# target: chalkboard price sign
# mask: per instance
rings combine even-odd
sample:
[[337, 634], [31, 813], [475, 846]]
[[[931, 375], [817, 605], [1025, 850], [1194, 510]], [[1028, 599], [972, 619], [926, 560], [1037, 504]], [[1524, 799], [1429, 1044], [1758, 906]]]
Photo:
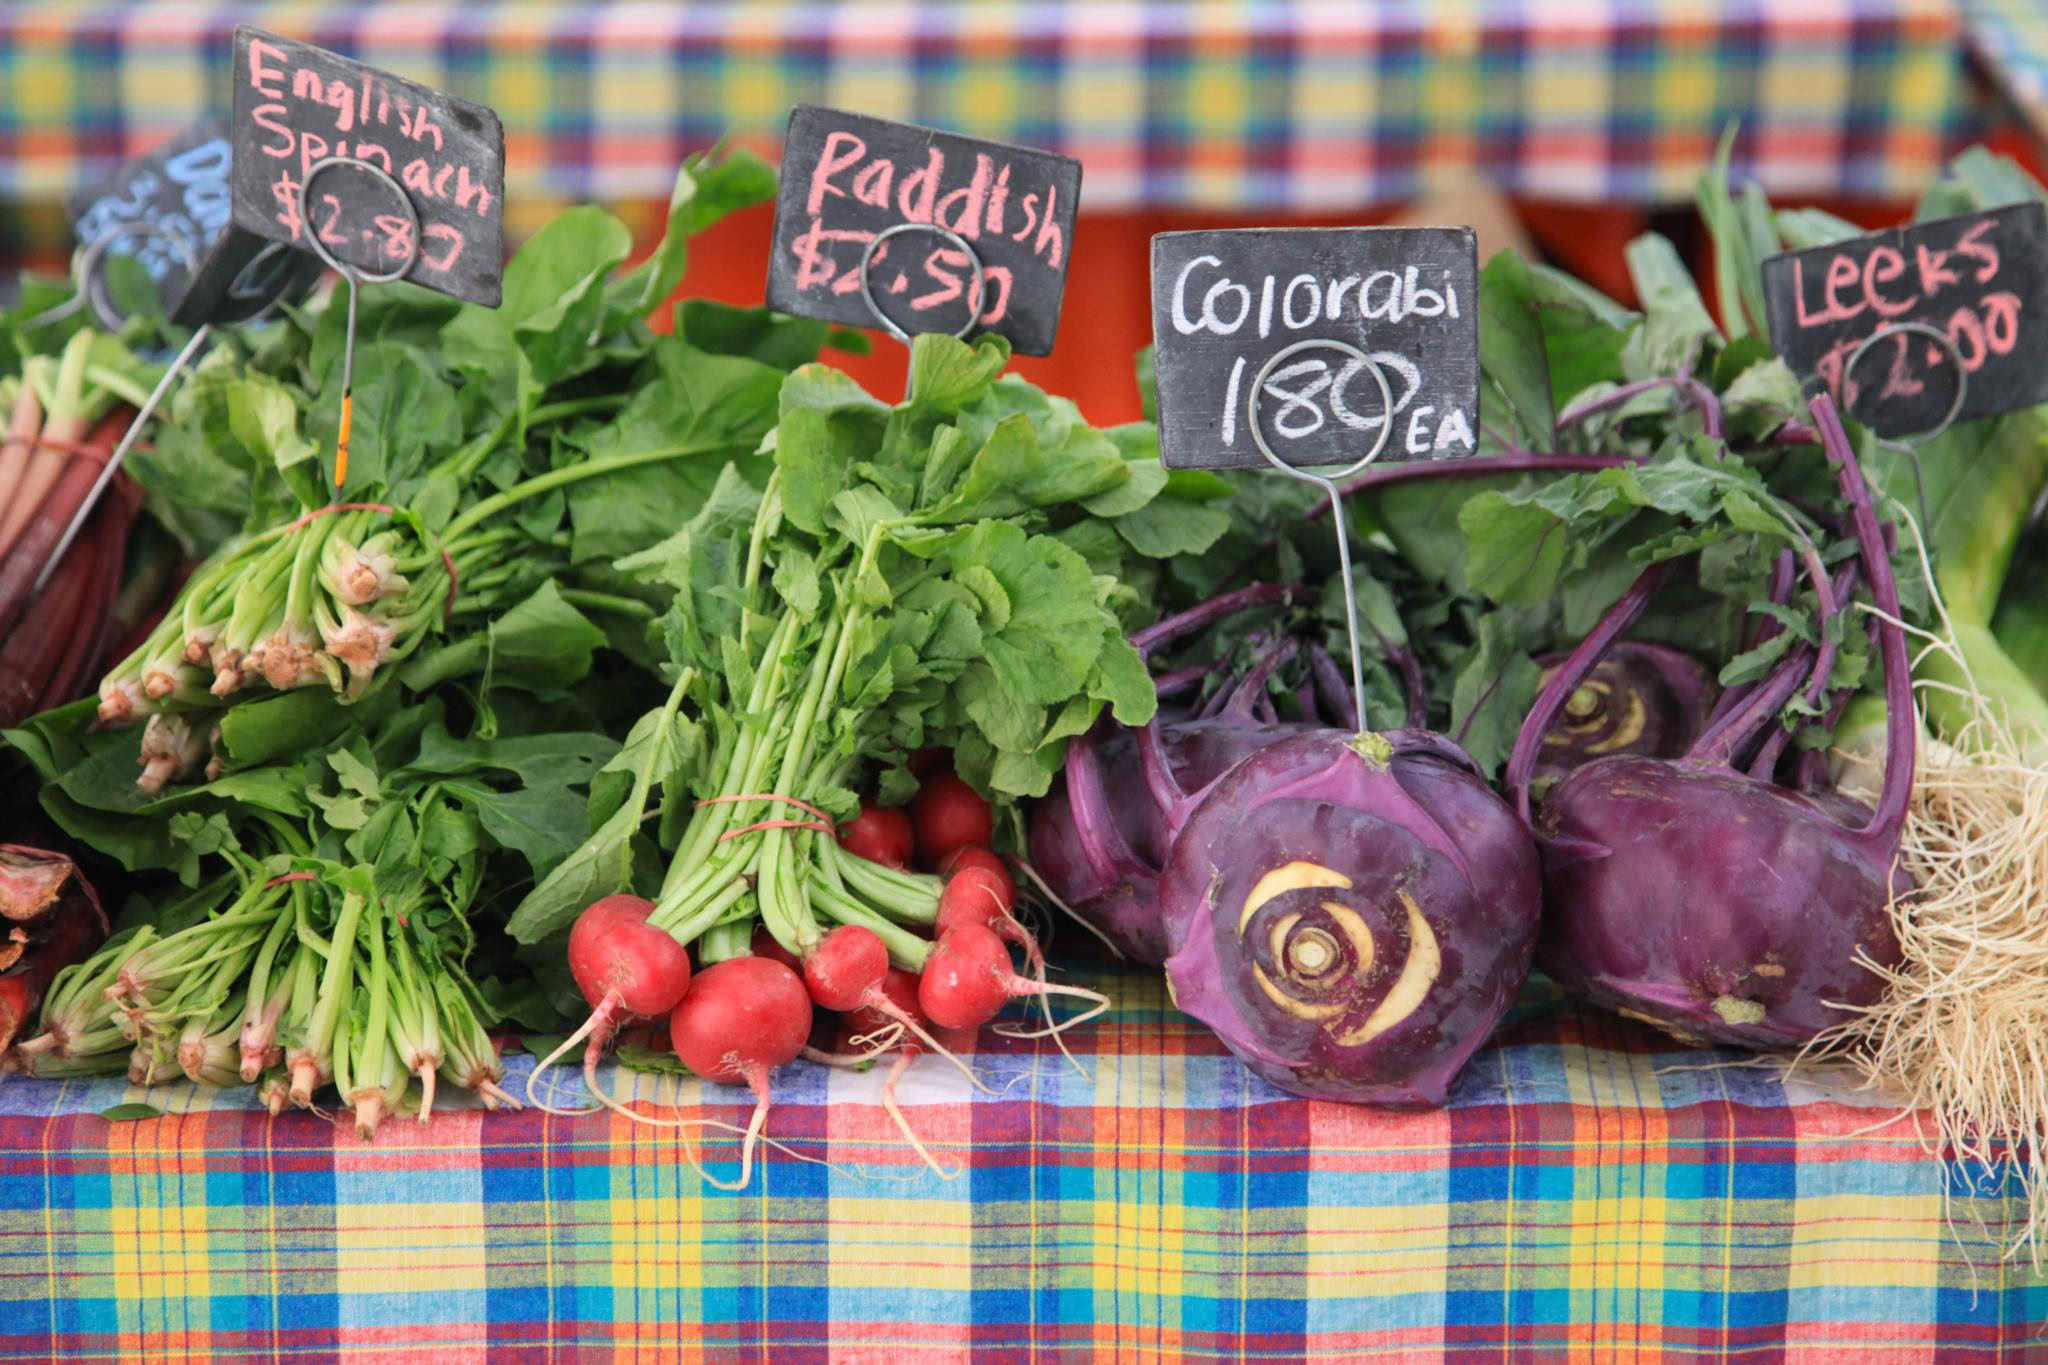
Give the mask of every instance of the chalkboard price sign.
[[317, 280], [320, 267], [234, 227], [231, 220], [232, 145], [227, 123], [217, 115], [207, 115], [165, 143], [128, 162], [106, 180], [72, 194], [67, 201], [79, 243], [87, 245], [104, 240], [106, 256], [127, 256], [140, 262], [156, 282], [168, 316], [183, 326], [244, 321], [279, 299], [298, 299]]
[[[1296, 468], [1350, 464], [1371, 451], [1392, 419], [1379, 459], [1450, 459], [1474, 452], [1478, 422], [1477, 272], [1474, 233], [1465, 227], [1387, 228], [1213, 230], [1167, 233], [1153, 237], [1151, 279], [1162, 460], [1170, 468], [1260, 467], [1266, 463], [1251, 433], [1254, 420], [1279, 459]], [[1252, 391], [1268, 361], [1290, 347], [1293, 351]], [[1336, 345], [1317, 349], [1317, 340], [1364, 351], [1370, 366]], [[1384, 394], [1370, 371], [1387, 381]]]
[[[455, 297], [492, 306], [500, 302], [503, 262], [503, 131], [492, 110], [312, 46], [249, 27], [240, 27], [234, 39], [232, 213], [235, 225], [271, 240], [304, 247], [313, 233], [332, 257], [370, 277], [384, 275], [412, 260], [404, 279]], [[418, 230], [388, 184], [357, 168], [342, 164], [319, 171], [305, 194], [305, 222], [300, 213], [301, 186], [317, 164], [330, 157], [353, 158], [380, 169], [401, 187], [417, 214]]]
[[[768, 306], [779, 311], [852, 326], [879, 326], [861, 288], [861, 257], [875, 236], [903, 224], [941, 228], [967, 242], [974, 259], [941, 232], [897, 232], [877, 247], [868, 274], [875, 305], [905, 333], [989, 331], [1007, 336], [1018, 353], [1043, 356], [1053, 347], [1072, 243], [1082, 167], [1074, 158], [804, 104], [792, 112], [785, 137], [767, 293]], [[976, 259], [984, 276], [978, 299], [973, 286]]]
[[224, 122], [209, 115], [145, 154], [129, 161], [107, 179], [74, 192], [66, 201], [79, 243], [87, 245], [106, 238], [109, 254], [132, 258], [142, 265], [168, 302], [181, 296], [200, 258], [228, 226], [230, 147]]
[[[1883, 437], [1923, 432], [1942, 426], [1954, 406], [1957, 421], [2048, 402], [2048, 369], [2023, 334], [2048, 316], [2048, 206], [2034, 202], [1925, 222], [1770, 257], [1761, 269], [1773, 346], [1800, 376], [1816, 380], [1848, 411]], [[1944, 346], [1920, 328], [1946, 335], [1953, 349]]]

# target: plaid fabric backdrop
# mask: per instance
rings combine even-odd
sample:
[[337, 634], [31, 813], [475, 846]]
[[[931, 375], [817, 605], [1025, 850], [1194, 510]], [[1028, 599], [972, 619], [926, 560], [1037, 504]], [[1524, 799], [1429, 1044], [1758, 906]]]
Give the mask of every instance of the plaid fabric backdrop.
[[[0, 1360], [176, 1361], [832, 1361], [1225, 1360], [1639, 1360], [1931, 1362], [2048, 1360], [2048, 1281], [1998, 1255], [2024, 1208], [1976, 1172], [1935, 1161], [1891, 1111], [1794, 1085], [1758, 1068], [1709, 1068], [1636, 1026], [1566, 1006], [1539, 983], [1442, 1112], [1401, 1114], [1294, 1100], [1247, 1076], [1204, 1031], [1169, 1008], [1154, 977], [1109, 980], [1121, 1007], [1080, 1032], [1086, 1081], [1052, 1051], [986, 1036], [977, 1061], [998, 1095], [975, 1095], [937, 1058], [919, 1062], [904, 1086], [910, 1117], [956, 1180], [922, 1170], [877, 1105], [879, 1078], [798, 1065], [777, 1075], [770, 1150], [743, 1194], [704, 1187], [683, 1163], [675, 1133], [600, 1117], [458, 1113], [390, 1125], [369, 1145], [306, 1113], [273, 1119], [193, 1088], [7, 1081], [0, 1094]], [[641, 1076], [637, 1092], [657, 1109], [707, 1096], [695, 1083]], [[97, 1111], [144, 1099], [167, 1116], [110, 1125]], [[711, 1089], [706, 1115], [744, 1121], [737, 1091]], [[733, 1177], [732, 1148], [713, 1146], [714, 1173]]]
[[1478, 175], [1515, 193], [1590, 201], [1683, 200], [1730, 119], [1744, 128], [1738, 158], [1776, 196], [1911, 197], [1974, 124], [1957, 0], [1221, 0], [1179, 4], [1124, 0], [882, 0], [701, 0], [692, 4], [421, 0], [375, 3], [16, 0], [0, 8], [0, 197], [49, 202], [227, 100], [230, 30], [243, 21], [323, 44], [495, 106], [506, 128], [509, 202], [665, 197], [679, 160], [729, 132], [773, 149], [793, 103], [815, 101], [1060, 149], [1084, 160], [1088, 206], [1311, 211], [1401, 201], [1445, 177]]
[[2037, 137], [2048, 140], [2048, 5], [2038, 0], [1966, 0], [1970, 48], [2000, 90], [2019, 110]]

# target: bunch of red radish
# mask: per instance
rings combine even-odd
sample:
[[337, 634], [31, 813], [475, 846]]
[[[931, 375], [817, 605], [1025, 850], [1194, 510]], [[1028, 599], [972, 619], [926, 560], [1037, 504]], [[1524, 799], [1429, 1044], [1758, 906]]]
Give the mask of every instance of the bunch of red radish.
[[[911, 1060], [927, 1049], [951, 1055], [930, 1030], [971, 1030], [993, 1019], [1011, 998], [1073, 993], [1105, 1005], [1093, 992], [1044, 984], [1042, 956], [1032, 935], [1011, 914], [1017, 891], [1003, 860], [989, 848], [995, 824], [988, 802], [949, 769], [928, 776], [907, 808], [883, 807], [863, 798], [860, 813], [837, 831], [840, 845], [858, 856], [899, 869], [915, 865], [943, 877], [930, 954], [919, 973], [893, 966], [881, 937], [865, 927], [845, 923], [827, 932], [801, 961], [758, 927], [749, 953], [693, 970], [689, 951], [666, 932], [647, 923], [653, 903], [631, 895], [607, 896], [579, 915], [568, 942], [571, 972], [594, 1014], [535, 1074], [585, 1037], [585, 1083], [595, 1099], [637, 1121], [657, 1123], [618, 1104], [597, 1082], [595, 1064], [624, 1021], [669, 1017], [669, 1040], [682, 1063], [706, 1081], [747, 1085], [756, 1098], [736, 1186], [744, 1186], [767, 1107], [769, 1073], [803, 1055], [827, 1064], [862, 1065], [893, 1049], [899, 1054], [884, 1087], [883, 1104], [925, 1162], [940, 1170], [905, 1122], [894, 1096], [896, 1082]], [[815, 1030], [836, 1024], [852, 1051], [832, 1052], [809, 1046]], [[1016, 973], [1005, 942], [1021, 946], [1037, 980]], [[687, 1125], [724, 1127], [695, 1119]]]

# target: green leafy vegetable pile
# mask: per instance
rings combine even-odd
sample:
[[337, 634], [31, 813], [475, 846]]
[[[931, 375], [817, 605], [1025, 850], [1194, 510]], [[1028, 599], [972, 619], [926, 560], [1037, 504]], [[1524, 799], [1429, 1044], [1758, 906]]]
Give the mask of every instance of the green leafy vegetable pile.
[[549, 874], [579, 845], [591, 776], [616, 756], [626, 720], [666, 688], [646, 629], [668, 594], [611, 567], [700, 513], [735, 457], [753, 451], [773, 423], [783, 374], [831, 340], [826, 328], [695, 301], [679, 306], [674, 335], [656, 336], [642, 319], [680, 280], [692, 232], [773, 192], [772, 172], [738, 154], [680, 174], [665, 240], [641, 266], [612, 278], [631, 245], [624, 224], [594, 209], [572, 209], [540, 231], [507, 266], [504, 308], [490, 311], [400, 285], [368, 292], [361, 304], [350, 481], [331, 502], [324, 474], [336, 427], [342, 310], [321, 305], [207, 357], [132, 466], [165, 521], [193, 548], [225, 542], [199, 567], [151, 637], [106, 678], [99, 697], [40, 715], [7, 736], [40, 777], [42, 810], [61, 830], [137, 875], [133, 928], [54, 985], [48, 1031], [22, 1054], [30, 1069], [262, 1078], [300, 1102], [333, 1076], [365, 1126], [404, 1106], [406, 1077], [488, 1087], [499, 1073], [482, 1031], [508, 1017], [552, 1020], [526, 971], [510, 971], [499, 939], [469, 969], [471, 914]]

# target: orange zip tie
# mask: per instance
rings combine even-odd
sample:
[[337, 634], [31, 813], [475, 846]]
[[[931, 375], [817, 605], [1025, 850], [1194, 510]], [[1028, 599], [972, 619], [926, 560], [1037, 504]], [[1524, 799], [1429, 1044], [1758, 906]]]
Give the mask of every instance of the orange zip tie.
[[831, 818], [826, 812], [803, 801], [773, 793], [720, 796], [698, 801], [692, 809], [700, 809], [711, 805], [754, 801], [777, 802], [797, 808], [815, 816], [820, 820], [829, 822]]
[[334, 482], [338, 490], [344, 483], [348, 464], [352, 418], [352, 392], [346, 392], [342, 395], [337, 442], [337, 453]]
[[801, 829], [812, 830], [829, 835], [836, 834], [830, 825], [819, 822], [777, 819], [765, 821], [730, 831], [720, 837], [719, 842], [723, 843], [744, 834], [772, 829]]

